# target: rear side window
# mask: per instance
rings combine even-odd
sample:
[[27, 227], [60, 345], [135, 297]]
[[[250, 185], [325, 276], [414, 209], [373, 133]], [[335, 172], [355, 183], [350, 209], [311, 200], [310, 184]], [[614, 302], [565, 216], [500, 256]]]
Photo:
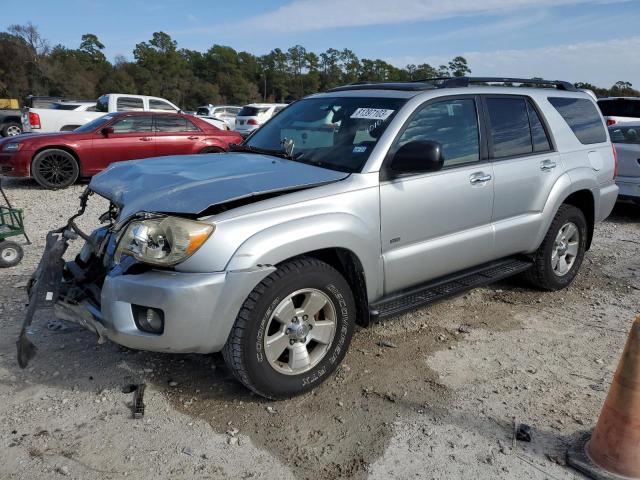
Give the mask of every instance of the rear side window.
[[199, 130], [193, 123], [184, 117], [176, 116], [157, 116], [155, 119], [156, 131], [163, 133], [190, 132]]
[[175, 113], [175, 108], [168, 103], [162, 100], [150, 99], [149, 102], [149, 108], [152, 110], [170, 111], [174, 111]]
[[609, 100], [598, 100], [598, 105], [604, 116], [610, 116], [631, 117], [640, 118], [640, 100], [634, 99], [611, 99]]
[[550, 141], [542, 122], [536, 110], [533, 106], [530, 101], [527, 101], [527, 109], [531, 131], [531, 134], [534, 152], [542, 152], [549, 151], [552, 149]]
[[601, 116], [591, 100], [579, 98], [549, 97], [549, 101], [561, 115], [578, 139], [583, 144], [592, 144], [605, 142], [607, 139], [606, 133]]
[[474, 99], [468, 98], [467, 99], [447, 100], [428, 104], [419, 111], [409, 123], [398, 141], [397, 148], [409, 142], [419, 140], [427, 140], [436, 141], [441, 144], [444, 157], [444, 166], [448, 167], [470, 163], [479, 161], [479, 142], [477, 113]]
[[490, 122], [490, 129], [493, 146], [493, 158], [500, 158], [528, 154], [533, 152], [533, 148], [527, 109], [527, 103], [524, 98], [520, 97], [509, 98], [505, 97], [498, 98], [487, 98], [486, 101]]
[[119, 97], [117, 100], [117, 111], [144, 111], [143, 101], [141, 98], [125, 97]]

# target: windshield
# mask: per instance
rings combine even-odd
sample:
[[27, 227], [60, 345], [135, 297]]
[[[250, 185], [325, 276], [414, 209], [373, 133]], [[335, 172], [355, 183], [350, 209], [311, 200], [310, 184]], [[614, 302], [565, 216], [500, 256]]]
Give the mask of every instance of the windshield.
[[283, 150], [283, 145], [294, 143], [290, 157], [301, 162], [314, 164], [336, 170], [351, 172], [360, 171], [380, 137], [398, 111], [407, 100], [398, 98], [344, 97], [323, 97], [305, 99], [291, 105], [258, 130], [244, 142], [246, 146], [267, 150]]
[[640, 100], [636, 99], [613, 99], [611, 100], [599, 100], [598, 105], [604, 116], [609, 116], [632, 117], [640, 118]]
[[74, 132], [79, 132], [81, 133], [86, 132], [90, 132], [103, 125], [113, 119], [113, 115], [104, 115], [89, 122], [75, 129]]

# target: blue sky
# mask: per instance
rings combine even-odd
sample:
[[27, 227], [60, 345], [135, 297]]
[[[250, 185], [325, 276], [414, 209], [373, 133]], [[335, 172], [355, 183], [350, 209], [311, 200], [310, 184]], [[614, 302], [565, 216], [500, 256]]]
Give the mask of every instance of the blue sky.
[[586, 81], [608, 87], [617, 80], [629, 81], [640, 88], [640, 0], [458, 0], [451, 2], [444, 0], [245, 0], [237, 2], [208, 0], [31, 0], [23, 6], [18, 2], [5, 2], [2, 17], [5, 29], [9, 24], [33, 22], [51, 43], [77, 47], [83, 33], [95, 33], [107, 47], [106, 53], [111, 59], [120, 54], [131, 59], [134, 44], [149, 39], [154, 31], [164, 30], [177, 40], [180, 47], [205, 50], [215, 43], [227, 45], [259, 55], [277, 47], [285, 49], [297, 43], [316, 53], [331, 48], [350, 48], [360, 57], [384, 59], [397, 66], [425, 62], [438, 66], [459, 53], [468, 59], [474, 75], [484, 75], [529, 77], [534, 75], [573, 81]]

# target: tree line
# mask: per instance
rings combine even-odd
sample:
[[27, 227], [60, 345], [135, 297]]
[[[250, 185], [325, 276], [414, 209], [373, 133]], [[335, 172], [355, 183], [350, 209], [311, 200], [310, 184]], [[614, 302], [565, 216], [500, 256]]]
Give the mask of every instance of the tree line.
[[[467, 61], [463, 56], [456, 56], [447, 65], [433, 66], [426, 63], [398, 68], [381, 59], [360, 58], [350, 49], [328, 49], [318, 55], [297, 44], [285, 51], [277, 48], [264, 55], [258, 56], [226, 46], [215, 44], [204, 52], [182, 48], [165, 32], [156, 32], [149, 41], [138, 43], [133, 50], [133, 61], [120, 56], [110, 63], [103, 52], [105, 46], [96, 35], [89, 33], [82, 35], [78, 48], [69, 48], [59, 44], [52, 47], [32, 23], [12, 25], [4, 32], [0, 32], [0, 97], [24, 99], [27, 95], [46, 95], [77, 99], [94, 99], [103, 94], [112, 92], [153, 95], [165, 98], [188, 110], [210, 103], [244, 104], [257, 101], [287, 102], [340, 85], [360, 81], [406, 81], [447, 76], [463, 76], [472, 73]], [[619, 81], [608, 90], [584, 82], [577, 85], [594, 90], [600, 96], [614, 95], [619, 96], [640, 95], [629, 82]]]

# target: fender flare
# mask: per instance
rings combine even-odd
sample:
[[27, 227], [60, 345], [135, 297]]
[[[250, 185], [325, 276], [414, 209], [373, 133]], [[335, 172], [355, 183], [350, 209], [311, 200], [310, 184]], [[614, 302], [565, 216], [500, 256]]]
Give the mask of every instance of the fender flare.
[[249, 270], [259, 267], [275, 265], [294, 257], [318, 250], [338, 248], [348, 250], [356, 256], [363, 268], [368, 298], [377, 298], [382, 290], [383, 269], [380, 251], [379, 229], [372, 229], [356, 216], [342, 212], [335, 212], [310, 216], [289, 221], [270, 227], [255, 234], [244, 241], [231, 257], [225, 268], [228, 271]]

